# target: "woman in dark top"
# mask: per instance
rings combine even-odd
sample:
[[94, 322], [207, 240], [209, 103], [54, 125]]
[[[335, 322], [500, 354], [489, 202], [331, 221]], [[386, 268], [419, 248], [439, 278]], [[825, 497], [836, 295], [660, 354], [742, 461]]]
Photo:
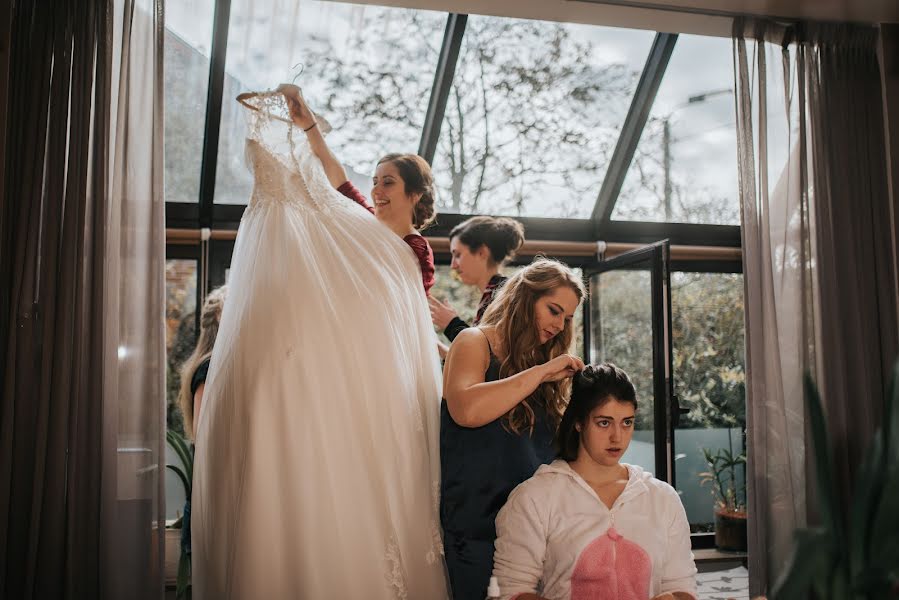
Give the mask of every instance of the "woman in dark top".
[[[217, 335], [227, 291], [227, 286], [221, 286], [208, 294], [202, 308], [200, 320], [200, 331], [194, 351], [181, 367], [181, 385], [179, 395], [179, 403], [183, 416], [185, 433], [191, 440], [195, 439], [200, 412], [212, 351]], [[182, 519], [181, 542], [182, 552], [190, 554], [190, 518], [191, 498], [187, 497], [185, 501]]]
[[479, 326], [462, 330], [450, 348], [444, 371], [444, 400], [441, 407], [441, 516], [447, 565], [455, 600], [483, 599], [493, 567], [494, 519], [514, 487], [531, 477], [539, 466], [554, 459], [552, 440], [567, 401], [571, 377], [585, 366], [581, 360], [567, 353], [573, 338], [571, 320], [585, 293], [581, 280], [564, 264], [540, 258], [510, 278], [487, 309]]
[[452, 229], [449, 236], [452, 260], [451, 266], [464, 284], [478, 287], [482, 293], [475, 318], [471, 325], [460, 319], [453, 308], [431, 296], [429, 301], [433, 323], [443, 332], [451, 343], [463, 329], [479, 324], [487, 307], [492, 301], [498, 288], [508, 279], [499, 272], [504, 263], [511, 258], [524, 242], [524, 228], [519, 222], [507, 217], [476, 216], [464, 221]]
[[433, 285], [435, 272], [433, 252], [428, 242], [419, 232], [430, 224], [436, 215], [432, 176], [430, 166], [422, 157], [411, 154], [388, 154], [378, 161], [372, 187], [373, 206], [350, 181], [343, 166], [327, 146], [313, 113], [306, 104], [298, 87], [290, 84], [283, 84], [277, 89], [285, 96], [293, 123], [304, 131], [313, 151], [320, 160], [330, 183], [339, 192], [362, 206], [404, 240], [414, 252], [421, 268], [423, 284], [426, 296]]

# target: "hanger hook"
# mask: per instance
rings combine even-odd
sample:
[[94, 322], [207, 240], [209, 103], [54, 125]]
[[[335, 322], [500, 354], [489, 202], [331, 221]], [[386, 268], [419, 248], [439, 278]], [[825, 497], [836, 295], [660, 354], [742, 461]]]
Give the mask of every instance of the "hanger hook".
[[302, 74], [304, 70], [304, 66], [302, 62], [298, 62], [290, 69], [293, 71], [299, 69], [296, 74], [290, 82], [295, 85], [297, 81]]

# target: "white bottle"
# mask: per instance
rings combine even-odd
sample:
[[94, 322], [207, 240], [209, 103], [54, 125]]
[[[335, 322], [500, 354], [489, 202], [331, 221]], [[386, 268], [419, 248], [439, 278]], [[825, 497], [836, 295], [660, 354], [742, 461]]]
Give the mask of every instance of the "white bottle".
[[491, 576], [489, 582], [487, 593], [487, 600], [498, 600], [500, 597], [500, 590], [496, 576]]

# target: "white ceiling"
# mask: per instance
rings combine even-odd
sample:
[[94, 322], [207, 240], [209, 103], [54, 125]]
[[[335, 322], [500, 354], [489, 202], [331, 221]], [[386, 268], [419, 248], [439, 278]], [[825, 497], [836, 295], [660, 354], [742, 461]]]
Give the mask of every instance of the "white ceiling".
[[427, 9], [450, 12], [539, 19], [566, 22], [596, 24], [667, 32], [727, 36], [731, 35], [731, 17], [741, 15], [759, 16], [797, 20], [849, 21], [863, 23], [899, 23], [899, 0], [348, 0], [353, 2]]

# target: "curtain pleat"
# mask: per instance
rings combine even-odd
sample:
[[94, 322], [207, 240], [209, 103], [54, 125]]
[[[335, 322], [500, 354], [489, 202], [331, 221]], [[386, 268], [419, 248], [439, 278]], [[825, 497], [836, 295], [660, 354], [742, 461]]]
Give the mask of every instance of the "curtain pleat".
[[[899, 348], [894, 211], [888, 189], [880, 67], [877, 56], [877, 30], [871, 27], [807, 23], [789, 27], [756, 20], [737, 20], [734, 25], [734, 43], [747, 335], [747, 418], [750, 528], [749, 535], [750, 594], [763, 594], [776, 579], [790, 550], [793, 530], [814, 523], [817, 517], [812, 454], [805, 421], [801, 382], [804, 371], [812, 373], [820, 390], [832, 441], [837, 487], [847, 507], [858, 465], [880, 421], [890, 372]], [[780, 55], [779, 68], [769, 59]]]
[[[0, 486], [10, 491], [0, 495], [0, 598], [159, 598], [162, 593], [162, 492], [164, 348], [161, 343], [164, 222], [161, 183], [161, 101], [162, 2], [107, 1], [13, 3], [10, 9], [10, 62], [7, 83], [2, 216], [0, 222], [0, 388], [4, 392], [0, 419]], [[148, 116], [118, 98], [147, 99]]]

